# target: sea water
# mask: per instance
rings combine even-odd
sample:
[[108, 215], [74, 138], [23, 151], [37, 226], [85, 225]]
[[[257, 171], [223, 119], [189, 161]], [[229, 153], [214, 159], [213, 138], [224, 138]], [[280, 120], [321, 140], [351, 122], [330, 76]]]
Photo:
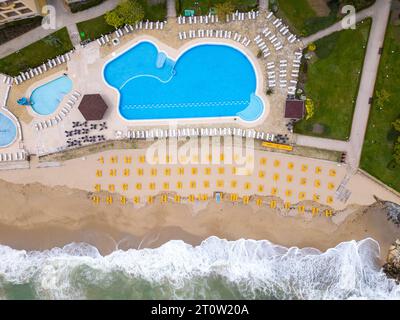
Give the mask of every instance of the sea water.
[[0, 296], [4, 299], [400, 299], [400, 286], [386, 277], [378, 263], [380, 251], [378, 243], [370, 238], [358, 242], [354, 241], [344, 242], [324, 252], [311, 248], [286, 248], [267, 241], [243, 240], [231, 241], [210, 237], [195, 247], [178, 240], [171, 241], [155, 249], [132, 249], [125, 251], [117, 250], [103, 257], [96, 248], [87, 244], [75, 243], [45, 251], [33, 251], [15, 250], [6, 246], [0, 246]]

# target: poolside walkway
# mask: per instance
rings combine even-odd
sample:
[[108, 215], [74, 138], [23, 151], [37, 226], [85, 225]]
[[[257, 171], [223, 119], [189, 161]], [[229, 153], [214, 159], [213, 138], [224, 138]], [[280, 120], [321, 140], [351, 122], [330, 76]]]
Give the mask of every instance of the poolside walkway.
[[[307, 136], [297, 135], [297, 144], [314, 147], [328, 149], [343, 151], [347, 151], [347, 162], [353, 170], [357, 169], [359, 165], [366, 130], [368, 122], [370, 108], [369, 99], [373, 96], [375, 83], [378, 72], [379, 64], [380, 60], [379, 49], [383, 46], [387, 24], [390, 14], [391, 0], [382, 0], [376, 2], [373, 6], [365, 10], [365, 14], [371, 11], [373, 20], [366, 52], [356, 104], [354, 113], [350, 138], [347, 142], [329, 139], [318, 138]], [[310, 37], [303, 41], [313, 41]], [[318, 34], [322, 35], [322, 31]]]
[[73, 14], [64, 6], [62, 1], [56, 0], [48, 0], [48, 5], [54, 6], [56, 13], [56, 20], [57, 28], [48, 30], [40, 26], [22, 35], [7, 42], [0, 46], [0, 59], [27, 46], [32, 43], [37, 41], [62, 28], [74, 25], [79, 22], [97, 17], [114, 8], [119, 2], [119, 0], [107, 0], [99, 5], [83, 11]]

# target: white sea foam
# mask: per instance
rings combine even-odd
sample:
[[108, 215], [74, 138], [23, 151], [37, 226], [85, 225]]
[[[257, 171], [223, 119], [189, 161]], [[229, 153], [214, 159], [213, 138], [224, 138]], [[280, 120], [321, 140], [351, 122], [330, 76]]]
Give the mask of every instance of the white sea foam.
[[[15, 284], [32, 283], [38, 296], [42, 298], [85, 298], [85, 292], [73, 276], [78, 272], [85, 272], [85, 281], [92, 283], [111, 281], [107, 275], [117, 272], [122, 273], [127, 279], [145, 281], [153, 285], [168, 283], [173, 293], [172, 298], [190, 298], [187, 292], [202, 292], [205, 288], [189, 288], [196, 285], [195, 279], [207, 279], [214, 276], [224, 280], [226, 284], [233, 284], [243, 298], [271, 297], [289, 299], [400, 299], [400, 287], [385, 276], [377, 262], [380, 252], [378, 243], [370, 238], [358, 242], [354, 241], [344, 242], [324, 253], [312, 248], [287, 248], [264, 241], [246, 240], [228, 241], [212, 236], [195, 247], [180, 241], [171, 241], [156, 249], [147, 249], [123, 251], [119, 250], [102, 257], [96, 248], [87, 244], [70, 244], [64, 247], [40, 252], [36, 251], [28, 252], [0, 245], [0, 275], [5, 282]], [[183, 288], [187, 288], [186, 294], [176, 293]]]

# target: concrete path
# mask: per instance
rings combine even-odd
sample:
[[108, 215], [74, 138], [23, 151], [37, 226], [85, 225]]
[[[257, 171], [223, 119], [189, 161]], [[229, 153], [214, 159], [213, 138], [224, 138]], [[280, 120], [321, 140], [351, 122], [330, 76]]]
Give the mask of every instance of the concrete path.
[[318, 138], [307, 136], [297, 135], [297, 144], [313, 147], [342, 151], [347, 151], [347, 162], [353, 170], [357, 169], [359, 165], [370, 110], [369, 99], [374, 95], [374, 88], [380, 60], [379, 50], [383, 45], [387, 25], [390, 14], [391, 0], [378, 0], [376, 4], [367, 10], [372, 12], [371, 16], [373, 19], [362, 72], [361, 77], [360, 86], [356, 102], [350, 138], [347, 142], [329, 139]]
[[343, 152], [347, 152], [348, 148], [348, 143], [345, 141], [336, 140], [332, 139], [321, 138], [309, 136], [302, 135], [298, 135], [297, 134], [295, 143], [299, 145], [323, 149], [338, 151]]
[[265, 10], [269, 9], [268, 8], [268, 2], [270, 1], [266, 0], [259, 0], [259, 9], [260, 11]]
[[69, 34], [71, 41], [74, 47], [78, 46], [79, 45], [81, 40], [80, 39], [79, 31], [76, 24], [71, 24], [67, 26], [67, 30]]
[[[338, 22], [329, 27], [314, 34], [308, 37], [302, 39], [303, 42], [305, 46], [320, 39], [329, 35], [335, 32], [344, 30], [343, 29], [342, 24], [342, 20]], [[359, 22], [369, 17], [373, 17], [376, 7], [376, 5], [374, 5], [361, 11], [357, 13], [356, 14], [356, 21]], [[381, 1], [376, 1], [379, 2]]]
[[79, 22], [97, 17], [114, 8], [119, 2], [119, 0], [107, 0], [99, 5], [78, 13], [73, 14], [64, 6], [63, 1], [57, 0], [48, 0], [48, 5], [54, 6], [56, 11], [56, 22], [57, 26], [56, 29], [47, 30], [40, 26], [14, 39], [7, 42], [0, 46], [0, 58], [4, 57], [31, 44], [60, 29], [66, 27], [73, 25]]
[[167, 17], [170, 18], [176, 17], [176, 9], [175, 0], [166, 0], [167, 2]]

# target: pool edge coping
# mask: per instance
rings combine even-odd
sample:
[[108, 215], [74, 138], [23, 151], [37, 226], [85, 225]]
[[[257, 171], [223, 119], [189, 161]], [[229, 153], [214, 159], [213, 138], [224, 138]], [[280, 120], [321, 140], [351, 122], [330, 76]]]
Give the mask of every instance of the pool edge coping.
[[[105, 85], [113, 91], [117, 93], [117, 102], [118, 114], [121, 119], [132, 125], [133, 123], [142, 124], [148, 122], [149, 124], [154, 123], [160, 125], [185, 121], [192, 123], [200, 124], [211, 121], [222, 124], [225, 123], [238, 124], [247, 127], [255, 127], [262, 124], [270, 111], [270, 102], [267, 96], [263, 93], [262, 89], [265, 85], [261, 67], [250, 53], [246, 52], [242, 46], [237, 46], [238, 43], [230, 39], [194, 39], [176, 49], [169, 46], [160, 40], [154, 37], [146, 35], [142, 35], [125, 44], [125, 45], [103, 58], [104, 62], [101, 68], [101, 76]], [[196, 46], [204, 44], [219, 45], [225, 45], [237, 50], [247, 58], [251, 64], [255, 73], [256, 79], [256, 87], [255, 94], [260, 97], [263, 103], [263, 112], [255, 121], [245, 121], [239, 115], [220, 117], [208, 117], [186, 118], [156, 119], [127, 119], [122, 116], [119, 106], [120, 98], [120, 93], [118, 89], [108, 84], [104, 76], [104, 72], [107, 65], [134, 47], [143, 42], [149, 42], [154, 45], [158, 52], [162, 52], [166, 54], [169, 59], [173, 59], [175, 62], [186, 52]]]

